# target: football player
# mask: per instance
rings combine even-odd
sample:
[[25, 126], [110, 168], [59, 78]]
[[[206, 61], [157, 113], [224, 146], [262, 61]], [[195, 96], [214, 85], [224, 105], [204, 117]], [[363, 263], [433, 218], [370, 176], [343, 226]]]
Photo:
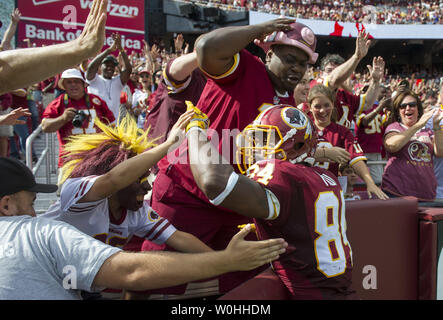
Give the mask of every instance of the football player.
[[[288, 242], [287, 252], [271, 264], [272, 268], [286, 286], [294, 299], [354, 299], [356, 293], [351, 289], [352, 251], [346, 236], [345, 204], [343, 191], [336, 177], [327, 170], [313, 166], [317, 135], [315, 127], [307, 116], [295, 107], [287, 105], [277, 105], [269, 108], [259, 114], [255, 121], [244, 129], [237, 139], [239, 169], [247, 175], [237, 174], [232, 166], [224, 160], [207, 136], [205, 123], [200, 120], [192, 120], [187, 128], [189, 151], [192, 172], [197, 184], [213, 205], [229, 209], [248, 217], [254, 218], [258, 239], [266, 239], [278, 235]], [[218, 154], [219, 158], [212, 162], [208, 155], [208, 149], [212, 155]]]
[[[315, 64], [318, 55], [315, 51], [317, 40], [312, 30], [306, 26], [291, 19], [281, 18], [254, 25], [229, 27], [214, 30], [202, 36], [195, 46], [199, 66], [208, 79], [197, 106], [209, 116], [212, 137], [218, 136], [220, 142], [218, 147], [231, 155], [226, 155], [228, 163], [232, 163], [235, 154], [232, 148], [232, 137], [246, 127], [262, 110], [277, 104], [295, 104], [292, 92], [305, 73], [309, 64]], [[156, 178], [152, 193], [152, 208], [180, 229], [193, 234], [214, 249], [225, 247], [228, 240], [237, 230], [237, 225], [249, 223], [251, 219], [222, 208], [215, 208], [195, 183], [189, 164], [186, 152], [171, 153], [159, 162], [159, 172]], [[225, 293], [256, 274], [259, 270], [246, 273], [225, 274], [218, 279], [219, 293]], [[244, 48], [254, 40], [266, 51], [266, 64]], [[158, 246], [146, 240], [141, 250], [165, 250], [165, 246]], [[186, 290], [182, 287], [165, 289], [162, 294], [181, 294]], [[187, 149], [179, 147], [181, 151]]]

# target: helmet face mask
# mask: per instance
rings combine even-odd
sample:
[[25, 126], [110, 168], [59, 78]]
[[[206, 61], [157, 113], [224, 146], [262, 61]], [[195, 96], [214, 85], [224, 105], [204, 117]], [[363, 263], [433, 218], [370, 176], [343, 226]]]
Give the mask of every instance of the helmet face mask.
[[315, 149], [317, 138], [316, 132], [311, 121], [303, 112], [292, 106], [286, 105], [276, 105], [260, 113], [256, 120], [242, 131], [237, 138], [237, 164], [241, 172], [245, 173], [250, 166], [259, 161], [273, 159], [287, 160], [293, 163], [307, 162], [313, 164], [313, 156]]

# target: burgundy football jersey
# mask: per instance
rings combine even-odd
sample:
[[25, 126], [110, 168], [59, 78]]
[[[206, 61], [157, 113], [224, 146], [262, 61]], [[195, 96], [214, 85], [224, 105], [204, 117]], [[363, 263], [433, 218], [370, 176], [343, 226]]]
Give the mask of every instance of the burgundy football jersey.
[[382, 153], [383, 147], [383, 138], [384, 128], [383, 124], [386, 120], [386, 116], [382, 111], [371, 121], [364, 127], [362, 123], [362, 120], [365, 116], [373, 111], [378, 105], [374, 105], [370, 110], [364, 112], [358, 116], [356, 121], [355, 128], [355, 135], [364, 153]]
[[[221, 76], [213, 77], [207, 74], [208, 79], [197, 105], [209, 118], [210, 124], [207, 135], [212, 138], [216, 132], [218, 135], [217, 140], [220, 152], [233, 164], [235, 157], [233, 142], [237, 134], [253, 121], [260, 112], [275, 104], [287, 104], [295, 106], [295, 102], [292, 95], [282, 96], [277, 95], [270, 80], [265, 67], [261, 60], [244, 49], [235, 55], [235, 62], [231, 69]], [[165, 171], [173, 163], [174, 171], [181, 173], [180, 184], [199, 198], [207, 199], [196, 185], [187, 159], [187, 144], [185, 140], [183, 145], [178, 148], [174, 154], [169, 154], [159, 162], [159, 169]], [[237, 165], [233, 166], [237, 171]]]
[[[288, 104], [296, 106], [292, 94], [281, 96], [276, 93], [270, 80], [265, 66], [260, 59], [252, 55], [247, 50], [243, 50], [234, 56], [235, 61], [231, 69], [221, 76], [216, 77], [206, 74], [208, 79], [197, 105], [210, 119], [208, 134], [224, 156], [233, 164], [235, 155], [232, 145], [236, 135], [254, 120], [261, 111], [270, 106], [277, 104]], [[229, 210], [211, 204], [195, 182], [188, 162], [187, 151], [187, 140], [173, 152], [169, 154], [159, 162], [158, 166], [160, 170], [153, 185], [152, 198], [152, 208], [162, 216], [170, 221], [177, 229], [191, 233], [216, 250], [225, 248], [234, 234], [238, 232], [237, 225], [253, 222], [250, 218], [239, 215]], [[256, 269], [248, 272], [227, 273], [219, 277], [219, 289], [221, 293], [228, 291], [255, 275], [260, 271]], [[143, 250], [165, 250], [145, 241], [143, 245]], [[256, 240], [255, 235], [250, 234], [247, 239]], [[218, 138], [214, 133], [218, 133]]]
[[[334, 146], [343, 148], [350, 153], [350, 159], [349, 164], [352, 165], [358, 161], [367, 159], [364, 155], [363, 151], [358, 142], [356, 137], [352, 133], [349, 129], [341, 125], [331, 122], [332, 123], [322, 131], [318, 131], [318, 139], [317, 148], [322, 147], [330, 147]], [[330, 171], [336, 176], [338, 176], [338, 170], [339, 164], [334, 162], [316, 162], [315, 165], [321, 167]]]
[[346, 236], [345, 202], [343, 192], [337, 178], [328, 171], [318, 167], [310, 167], [300, 164], [293, 164], [288, 161], [276, 160], [259, 161], [248, 170], [248, 176], [273, 192], [280, 202], [280, 215], [274, 220], [255, 219], [256, 229], [260, 239], [283, 238], [289, 243], [286, 251], [279, 259], [272, 263], [273, 268], [296, 299], [343, 299], [354, 292], [350, 289], [352, 269], [352, 250]]
[[337, 90], [336, 96], [335, 105], [337, 112], [337, 123], [346, 127], [350, 128], [352, 121], [355, 121], [355, 117], [359, 115], [362, 111], [365, 106], [365, 95], [355, 95], [341, 88]]
[[183, 81], [176, 81], [169, 72], [169, 68], [174, 60], [170, 60], [166, 66], [162, 80], [154, 93], [154, 97], [145, 121], [144, 128], [150, 127], [149, 137], [159, 139], [155, 142], [159, 144], [165, 141], [169, 132], [178, 119], [186, 110], [186, 106], [185, 101], [188, 100], [195, 104], [198, 102], [206, 82], [206, 78], [200, 70], [196, 69]]

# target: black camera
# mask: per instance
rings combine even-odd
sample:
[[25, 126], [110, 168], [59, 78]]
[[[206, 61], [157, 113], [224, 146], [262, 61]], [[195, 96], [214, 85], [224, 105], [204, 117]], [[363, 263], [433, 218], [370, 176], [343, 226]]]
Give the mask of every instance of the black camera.
[[81, 128], [83, 125], [83, 123], [87, 116], [87, 114], [81, 110], [77, 110], [75, 115], [72, 121], [73, 126], [79, 128]]

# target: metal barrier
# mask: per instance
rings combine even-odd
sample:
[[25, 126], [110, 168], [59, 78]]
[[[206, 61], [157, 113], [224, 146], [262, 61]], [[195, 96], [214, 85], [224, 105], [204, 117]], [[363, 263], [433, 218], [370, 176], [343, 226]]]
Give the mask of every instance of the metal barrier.
[[34, 141], [37, 137], [42, 131], [42, 127], [40, 123], [37, 129], [33, 131], [31, 135], [29, 135], [26, 141], [26, 165], [33, 172], [34, 176], [41, 166], [44, 160], [46, 165], [46, 183], [51, 184], [51, 173], [56, 173], [55, 159], [54, 140], [55, 133], [45, 133], [45, 147], [35, 166], [33, 166], [32, 155], [32, 146]]

